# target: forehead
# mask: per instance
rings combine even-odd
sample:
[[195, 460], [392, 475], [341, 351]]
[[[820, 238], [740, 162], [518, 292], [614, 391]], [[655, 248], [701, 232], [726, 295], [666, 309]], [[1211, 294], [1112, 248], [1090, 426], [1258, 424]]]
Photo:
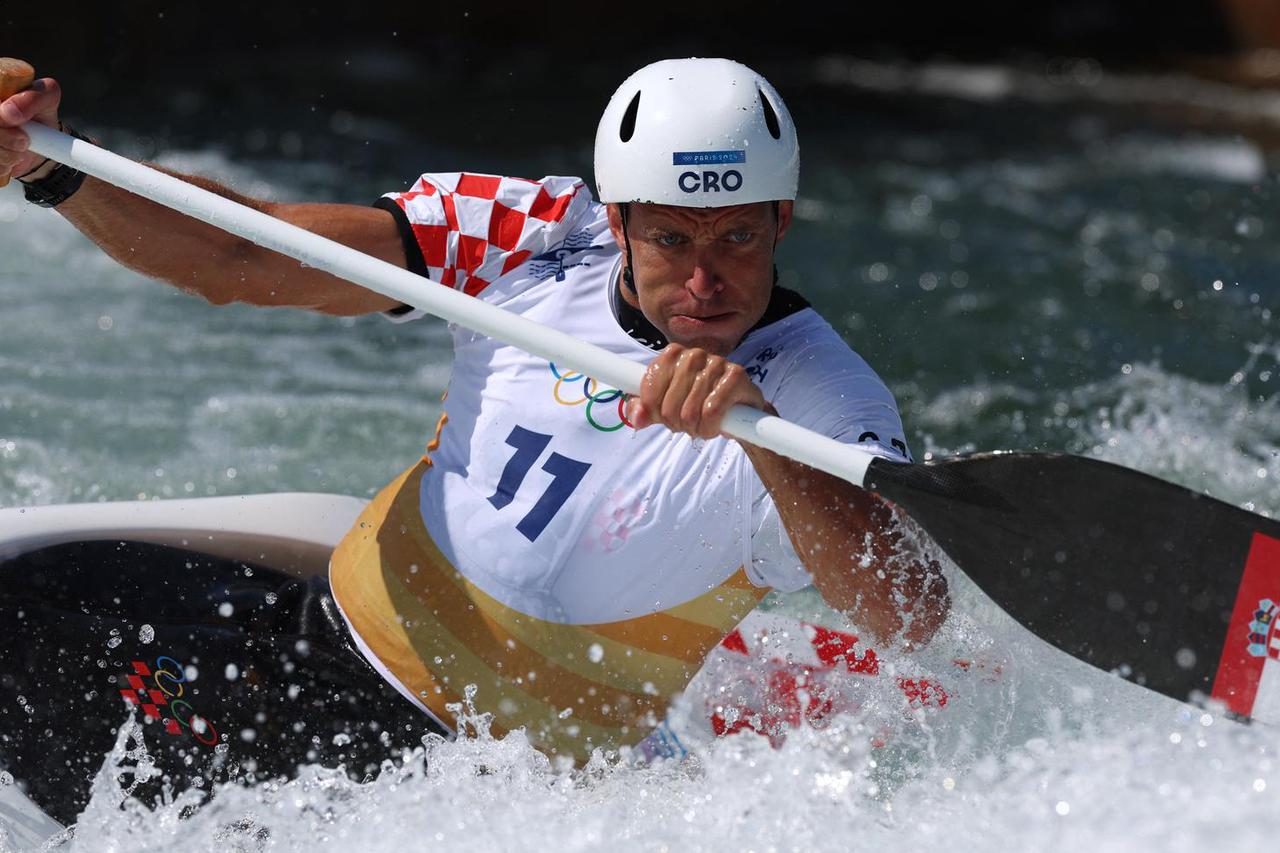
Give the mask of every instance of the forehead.
[[731, 227], [756, 226], [766, 224], [772, 219], [772, 202], [758, 202], [756, 203], [714, 208], [695, 208], [656, 204], [632, 203], [630, 211], [632, 221], [639, 226], [680, 228], [687, 230], [718, 230]]

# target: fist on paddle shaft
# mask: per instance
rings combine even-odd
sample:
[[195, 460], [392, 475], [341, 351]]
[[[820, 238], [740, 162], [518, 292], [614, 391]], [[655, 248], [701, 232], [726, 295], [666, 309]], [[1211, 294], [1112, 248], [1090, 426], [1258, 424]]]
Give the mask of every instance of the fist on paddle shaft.
[[0, 186], [6, 185], [11, 178], [39, 178], [41, 171], [52, 167], [43, 156], [29, 151], [29, 136], [18, 127], [29, 121], [35, 121], [53, 128], [59, 128], [58, 111], [61, 95], [59, 85], [51, 78], [34, 79], [34, 71], [30, 65], [18, 59], [0, 58]]
[[742, 404], [777, 414], [741, 366], [704, 350], [670, 343], [647, 368], [639, 394], [628, 401], [628, 419], [637, 430], [659, 423], [674, 431], [705, 439], [718, 436], [723, 419], [733, 405]]

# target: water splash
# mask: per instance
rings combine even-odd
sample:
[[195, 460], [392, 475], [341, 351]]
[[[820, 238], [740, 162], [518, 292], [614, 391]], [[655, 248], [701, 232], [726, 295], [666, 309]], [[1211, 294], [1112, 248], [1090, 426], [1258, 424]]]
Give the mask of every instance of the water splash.
[[204, 805], [191, 793], [150, 808], [127, 798], [131, 773], [145, 777], [146, 763], [134, 726], [125, 729], [95, 782], [93, 799], [76, 828], [55, 847], [71, 851], [159, 850], [222, 851], [395, 851], [426, 847], [482, 851], [531, 849], [648, 851], [661, 849], [908, 850], [941, 844], [981, 852], [1044, 844], [1050, 826], [1055, 849], [1131, 850], [1139, 843], [1178, 851], [1266, 843], [1270, 836], [1270, 816], [1280, 804], [1280, 781], [1275, 775], [1280, 738], [1264, 727], [1244, 727], [1176, 706], [1138, 718], [1120, 695], [1098, 695], [1113, 722], [1079, 730], [1051, 720], [993, 746], [977, 708], [967, 709], [896, 746], [875, 747], [865, 713], [842, 714], [825, 727], [800, 727], [775, 749], [768, 739], [747, 733], [711, 741], [684, 760], [635, 765], [599, 752], [579, 771], [557, 768], [517, 733], [496, 740], [482, 728], [454, 743], [430, 736], [419, 749], [388, 758], [375, 778], [355, 783], [339, 771], [309, 766], [292, 782], [219, 786]]

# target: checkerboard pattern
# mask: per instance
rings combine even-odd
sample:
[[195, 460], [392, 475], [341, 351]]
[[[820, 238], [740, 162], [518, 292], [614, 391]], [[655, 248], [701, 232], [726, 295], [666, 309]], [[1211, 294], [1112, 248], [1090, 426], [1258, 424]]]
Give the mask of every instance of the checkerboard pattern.
[[474, 296], [498, 279], [514, 271], [534, 255], [541, 254], [565, 238], [593, 201], [582, 179], [569, 177], [546, 177], [539, 181], [463, 172], [422, 175], [407, 192], [386, 195], [403, 209], [412, 227], [431, 279]]
[[125, 676], [129, 687], [120, 689], [121, 696], [128, 702], [141, 708], [147, 719], [164, 720], [164, 730], [175, 735], [180, 732], [179, 724], [173, 719], [164, 717], [159, 708], [167, 705], [166, 693], [158, 689], [146, 687], [143, 679], [151, 676], [152, 672], [145, 662], [134, 660], [132, 664], [134, 672]]

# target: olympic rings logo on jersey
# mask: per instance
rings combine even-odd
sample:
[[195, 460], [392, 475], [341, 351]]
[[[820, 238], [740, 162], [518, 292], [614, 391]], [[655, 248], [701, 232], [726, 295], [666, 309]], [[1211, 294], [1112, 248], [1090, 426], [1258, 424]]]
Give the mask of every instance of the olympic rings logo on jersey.
[[577, 406], [585, 404], [585, 417], [589, 424], [598, 431], [613, 432], [625, 426], [635, 427], [625, 416], [625, 396], [621, 390], [602, 386], [593, 378], [581, 373], [570, 371], [562, 374], [553, 363], [549, 363], [550, 370], [556, 378], [552, 391], [554, 400], [562, 406]]

